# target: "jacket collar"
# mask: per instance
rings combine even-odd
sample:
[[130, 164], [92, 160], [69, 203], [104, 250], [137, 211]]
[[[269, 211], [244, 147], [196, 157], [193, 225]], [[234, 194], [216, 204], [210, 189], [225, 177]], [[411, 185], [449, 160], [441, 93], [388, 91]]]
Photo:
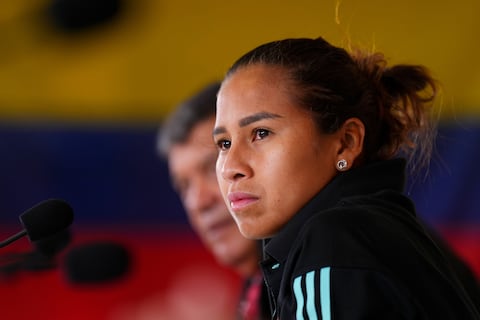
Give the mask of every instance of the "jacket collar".
[[403, 191], [405, 183], [405, 171], [406, 161], [401, 158], [376, 162], [340, 173], [303, 207], [273, 238], [265, 240], [264, 245], [264, 254], [274, 259], [278, 262], [284, 262], [288, 254], [290, 246], [306, 222], [314, 213], [333, 207], [343, 198], [351, 196], [365, 195], [388, 189], [400, 192]]

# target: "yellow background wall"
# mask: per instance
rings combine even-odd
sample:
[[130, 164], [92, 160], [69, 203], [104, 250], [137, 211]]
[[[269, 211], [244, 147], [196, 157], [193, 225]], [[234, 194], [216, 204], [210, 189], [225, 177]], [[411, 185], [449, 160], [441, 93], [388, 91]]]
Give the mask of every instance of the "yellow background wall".
[[480, 109], [480, 0], [443, 1], [433, 0], [418, 1], [342, 0], [298, 0], [294, 1], [266, 0], [225, 1], [211, 0], [138, 0], [124, 1], [124, 7], [119, 18], [106, 25], [78, 34], [66, 34], [55, 31], [41, 14], [48, 2], [43, 0], [0, 1], [0, 119], [45, 119], [70, 120], [86, 122], [99, 120], [137, 122], [160, 119], [180, 101], [209, 81], [221, 77], [232, 62], [243, 53], [264, 42], [289, 37], [315, 37], [320, 35], [336, 45], [343, 45], [348, 37], [353, 43], [383, 51], [392, 62], [426, 64], [444, 85], [444, 116], [477, 114]]

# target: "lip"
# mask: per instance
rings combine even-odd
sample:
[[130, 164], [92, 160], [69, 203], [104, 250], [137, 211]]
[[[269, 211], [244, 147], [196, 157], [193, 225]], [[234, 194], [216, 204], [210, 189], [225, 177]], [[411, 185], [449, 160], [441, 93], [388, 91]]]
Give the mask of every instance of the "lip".
[[231, 209], [234, 210], [240, 210], [246, 207], [255, 202], [259, 199], [258, 197], [249, 193], [241, 192], [230, 192], [232, 193], [228, 193], [227, 198], [229, 200]]

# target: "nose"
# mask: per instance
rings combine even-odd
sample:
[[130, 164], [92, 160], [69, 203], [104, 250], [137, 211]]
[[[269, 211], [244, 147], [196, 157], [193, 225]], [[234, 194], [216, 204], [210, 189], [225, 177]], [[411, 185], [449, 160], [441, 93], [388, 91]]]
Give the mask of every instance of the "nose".
[[220, 170], [220, 174], [223, 179], [231, 182], [246, 178], [252, 174], [252, 170], [248, 163], [248, 159], [249, 157], [246, 151], [231, 147], [227, 154], [219, 156], [217, 165], [218, 163]]

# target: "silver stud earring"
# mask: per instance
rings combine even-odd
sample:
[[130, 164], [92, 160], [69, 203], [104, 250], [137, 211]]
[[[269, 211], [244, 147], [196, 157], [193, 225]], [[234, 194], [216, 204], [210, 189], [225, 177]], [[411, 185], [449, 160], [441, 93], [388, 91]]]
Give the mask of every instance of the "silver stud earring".
[[342, 159], [337, 162], [337, 170], [342, 171], [343, 171], [347, 169], [348, 165], [347, 161], [344, 159]]

